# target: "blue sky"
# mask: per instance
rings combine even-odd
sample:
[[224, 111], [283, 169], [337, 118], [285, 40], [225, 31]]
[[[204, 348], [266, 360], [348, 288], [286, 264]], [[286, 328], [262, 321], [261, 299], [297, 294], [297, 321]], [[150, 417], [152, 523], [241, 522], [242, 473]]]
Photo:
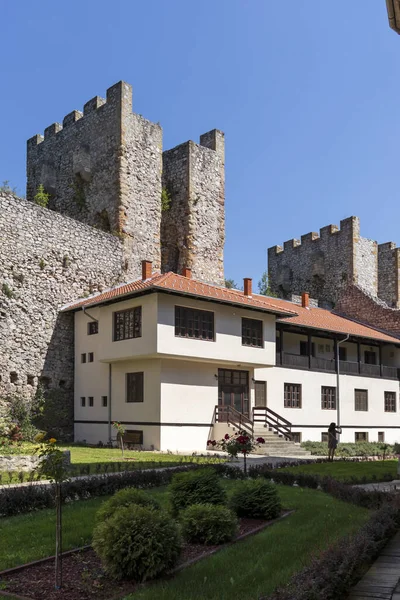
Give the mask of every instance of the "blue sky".
[[353, 215], [361, 217], [361, 234], [381, 242], [400, 241], [399, 169], [400, 125], [399, 103], [400, 93], [400, 37], [389, 29], [384, 0], [349, 1], [293, 0], [115, 0], [27, 1], [1, 0], [0, 18], [3, 25], [0, 39], [1, 105], [0, 181], [6, 180], [25, 193], [25, 141], [96, 95], [104, 96], [106, 88], [123, 78], [134, 86], [134, 111], [163, 126], [165, 150], [191, 138], [197, 142], [200, 134], [216, 127], [226, 134], [226, 226], [225, 273], [239, 282], [246, 275], [258, 280], [266, 265], [266, 248]]

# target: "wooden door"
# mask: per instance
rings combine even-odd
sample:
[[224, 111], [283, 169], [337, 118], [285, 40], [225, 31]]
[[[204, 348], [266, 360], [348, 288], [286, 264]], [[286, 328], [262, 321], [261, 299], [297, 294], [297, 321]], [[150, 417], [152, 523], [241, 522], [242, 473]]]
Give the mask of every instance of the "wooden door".
[[267, 395], [266, 382], [264, 381], [255, 381], [254, 385], [255, 389], [255, 407], [266, 407], [267, 405]]

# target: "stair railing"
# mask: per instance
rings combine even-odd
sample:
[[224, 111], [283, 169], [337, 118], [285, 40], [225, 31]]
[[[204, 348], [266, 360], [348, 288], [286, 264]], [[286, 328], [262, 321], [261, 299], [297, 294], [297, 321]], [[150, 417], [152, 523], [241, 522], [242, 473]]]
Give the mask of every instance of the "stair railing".
[[267, 407], [253, 407], [253, 424], [259, 423], [264, 426], [268, 426], [270, 427], [279, 434], [285, 437], [285, 439], [290, 440], [292, 439], [291, 428], [293, 424], [269, 408]]
[[251, 419], [231, 406], [224, 406], [216, 405], [214, 414], [215, 422], [226, 423], [235, 427], [242, 431], [246, 432], [251, 436], [253, 436], [253, 423]]

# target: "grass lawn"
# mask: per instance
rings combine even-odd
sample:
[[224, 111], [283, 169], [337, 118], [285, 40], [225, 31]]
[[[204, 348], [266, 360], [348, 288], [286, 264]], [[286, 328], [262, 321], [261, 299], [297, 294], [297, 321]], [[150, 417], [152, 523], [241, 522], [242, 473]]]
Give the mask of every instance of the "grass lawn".
[[[313, 553], [330, 545], [334, 539], [358, 529], [368, 519], [369, 511], [334, 499], [330, 496], [315, 490], [277, 486], [284, 508], [295, 508], [296, 512], [288, 518], [259, 534], [195, 565], [168, 581], [157, 583], [130, 596], [128, 600], [152, 600], [157, 597], [163, 600], [226, 600], [254, 598], [269, 593], [278, 585], [287, 581], [293, 573], [302, 568]], [[0, 570], [53, 554], [55, 520], [54, 511], [47, 509], [33, 513], [2, 519], [0, 523]], [[90, 543], [96, 511], [105, 498], [99, 498], [66, 505], [63, 512], [63, 550]], [[167, 509], [168, 496], [164, 488], [149, 490]], [[233, 481], [226, 481], [225, 485], [229, 491], [237, 484]]]
[[[77, 475], [101, 473], [125, 470], [174, 466], [189, 464], [208, 463], [212, 464], [226, 460], [211, 455], [207, 456], [205, 455], [187, 456], [175, 454], [167, 454], [155, 452], [125, 450], [123, 461], [121, 450], [116, 448], [95, 448], [83, 446], [76, 446], [60, 445], [60, 448], [71, 451], [71, 465], [72, 463], [71, 475]], [[21, 481], [17, 471], [13, 472], [0, 472], [0, 484], [17, 483]], [[22, 444], [20, 454], [32, 454], [37, 445], [31, 444]], [[25, 473], [22, 480], [29, 481], [29, 473]]]
[[353, 481], [352, 477], [365, 483], [370, 482], [388, 480], [389, 475], [393, 479], [400, 478], [397, 474], [397, 470], [398, 460], [384, 460], [386, 461], [368, 462], [345, 462], [337, 461], [325, 463], [314, 463], [301, 465], [293, 467], [286, 467], [282, 470], [292, 472], [303, 472], [309, 474], [324, 476], [330, 476], [342, 481]]

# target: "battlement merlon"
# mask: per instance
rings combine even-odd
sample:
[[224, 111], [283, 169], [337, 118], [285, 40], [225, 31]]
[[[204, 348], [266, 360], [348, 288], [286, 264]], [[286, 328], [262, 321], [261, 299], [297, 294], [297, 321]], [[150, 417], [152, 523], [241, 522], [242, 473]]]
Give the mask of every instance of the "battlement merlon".
[[69, 113], [64, 117], [62, 125], [59, 123], [54, 123], [45, 129], [44, 133], [44, 137], [37, 134], [27, 140], [28, 151], [41, 143], [47, 139], [63, 131], [64, 128], [68, 127], [90, 115], [102, 110], [106, 107], [114, 106], [117, 110], [125, 114], [132, 113], [133, 105], [133, 97], [132, 86], [126, 82], [120, 81], [106, 90], [106, 99], [96, 96], [84, 104], [83, 112], [75, 110]]
[[352, 216], [340, 221], [340, 228], [336, 225], [329, 225], [321, 228], [318, 235], [316, 232], [312, 232], [302, 235], [300, 240], [296, 238], [284, 242], [283, 247], [279, 245], [272, 246], [268, 250], [268, 255], [271, 256], [278, 254], [280, 254], [286, 250], [291, 250], [296, 249], [308, 244], [318, 242], [332, 236], [350, 232], [353, 235], [359, 235], [359, 217]]
[[181, 151], [189, 151], [190, 147], [192, 144], [196, 147], [200, 148], [206, 148], [214, 151], [218, 154], [222, 161], [222, 164], [224, 164], [225, 149], [225, 145], [224, 132], [214, 129], [204, 134], [200, 135], [200, 141], [199, 143], [189, 140], [162, 152], [165, 154]]

